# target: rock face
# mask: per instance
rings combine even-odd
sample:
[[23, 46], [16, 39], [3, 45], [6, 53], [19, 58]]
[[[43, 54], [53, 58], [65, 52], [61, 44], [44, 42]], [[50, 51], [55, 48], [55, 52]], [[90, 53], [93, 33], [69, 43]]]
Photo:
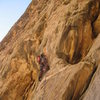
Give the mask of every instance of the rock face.
[[[10, 30], [7, 35], [0, 44], [0, 100], [80, 100], [100, 100], [100, 86], [99, 88], [100, 82], [100, 25], [100, 0], [33, 0], [25, 12], [21, 17]], [[44, 76], [41, 82], [38, 81], [39, 71], [39, 66], [37, 62], [37, 56], [43, 52], [46, 55], [49, 63], [50, 69]]]

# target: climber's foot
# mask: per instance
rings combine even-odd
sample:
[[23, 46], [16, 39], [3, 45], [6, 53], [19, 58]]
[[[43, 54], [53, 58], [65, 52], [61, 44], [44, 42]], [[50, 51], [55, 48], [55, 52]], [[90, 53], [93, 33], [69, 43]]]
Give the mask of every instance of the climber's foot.
[[43, 80], [41, 79], [43, 78], [39, 77], [39, 81]]

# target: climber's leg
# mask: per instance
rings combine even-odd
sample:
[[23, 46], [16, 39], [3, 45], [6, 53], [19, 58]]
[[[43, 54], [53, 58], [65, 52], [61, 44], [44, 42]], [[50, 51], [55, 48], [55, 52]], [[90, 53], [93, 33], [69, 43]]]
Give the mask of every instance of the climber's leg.
[[43, 75], [43, 71], [41, 70], [40, 69], [39, 80], [40, 82], [41, 80]]

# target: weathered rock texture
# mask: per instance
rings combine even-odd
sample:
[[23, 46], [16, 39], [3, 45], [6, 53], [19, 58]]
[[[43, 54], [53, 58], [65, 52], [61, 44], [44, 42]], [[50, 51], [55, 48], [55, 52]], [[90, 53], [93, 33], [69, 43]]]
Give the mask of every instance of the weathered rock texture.
[[[33, 0], [25, 12], [21, 17], [10, 30], [7, 35], [0, 44], [0, 100], [80, 100], [100, 100], [100, 70], [100, 12], [100, 0]], [[42, 52], [47, 56], [50, 67], [50, 69], [44, 76], [41, 82], [38, 81], [39, 70], [39, 66], [37, 62], [36, 57]]]

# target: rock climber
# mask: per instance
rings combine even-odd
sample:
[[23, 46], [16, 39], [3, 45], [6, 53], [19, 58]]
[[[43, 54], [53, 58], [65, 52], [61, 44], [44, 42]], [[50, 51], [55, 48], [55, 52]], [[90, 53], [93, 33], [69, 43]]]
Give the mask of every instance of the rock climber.
[[46, 56], [42, 53], [41, 55], [37, 57], [37, 60], [40, 66], [40, 72], [39, 76], [39, 80], [40, 82], [43, 76], [49, 69], [48, 61], [47, 60]]

